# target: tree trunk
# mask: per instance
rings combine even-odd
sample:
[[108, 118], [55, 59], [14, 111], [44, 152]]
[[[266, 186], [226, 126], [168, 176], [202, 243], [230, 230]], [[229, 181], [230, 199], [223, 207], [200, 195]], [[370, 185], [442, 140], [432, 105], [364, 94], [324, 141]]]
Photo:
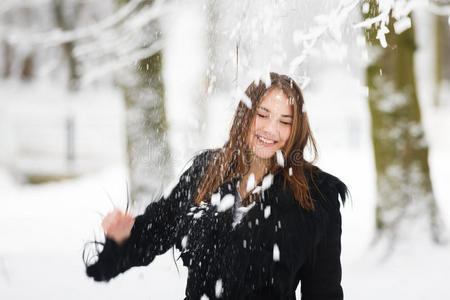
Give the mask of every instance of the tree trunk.
[[[166, 138], [168, 128], [166, 118], [164, 95], [164, 84], [162, 76], [162, 53], [158, 52], [152, 56], [139, 61], [137, 65], [125, 71], [132, 78], [126, 82], [120, 82], [123, 90], [126, 108], [126, 121], [127, 151], [129, 171], [131, 200], [133, 204], [142, 206], [165, 186], [171, 178], [172, 170], [169, 144]], [[160, 28], [157, 21], [153, 21], [142, 29], [142, 37], [149, 37], [145, 45], [149, 45], [160, 37]], [[151, 5], [154, 1], [147, 1], [142, 5]], [[120, 5], [128, 1], [119, 1]]]
[[[374, 25], [365, 32], [372, 56], [366, 71], [366, 78], [369, 91], [369, 104], [372, 123], [372, 139], [373, 143], [377, 176], [376, 238], [385, 238], [392, 246], [399, 238], [406, 239], [412, 235], [416, 235], [418, 230], [425, 230], [434, 242], [441, 242], [441, 223], [439, 217], [437, 204], [433, 192], [428, 163], [428, 146], [425, 137], [421, 119], [421, 113], [417, 96], [414, 72], [414, 62], [413, 58], [416, 47], [413, 26], [399, 34], [395, 34], [393, 24], [395, 20], [391, 18], [388, 26], [389, 32], [386, 36], [388, 47], [382, 48], [376, 38], [378, 29]], [[370, 19], [378, 14], [377, 1], [371, 0], [369, 12], [363, 16]]]
[[3, 54], [3, 64], [1, 73], [2, 73], [1, 77], [4, 79], [10, 78], [12, 71], [13, 52], [13, 48], [7, 40], [3, 40], [2, 42]]
[[34, 71], [34, 53], [29, 53], [29, 54], [25, 56], [22, 62], [21, 70], [20, 74], [20, 78], [24, 81], [31, 81], [32, 77], [33, 79]]
[[[70, 30], [74, 29], [76, 20], [81, 10], [82, 2], [76, 3], [74, 8], [70, 10], [73, 14], [69, 16], [64, 13], [65, 9], [63, 0], [53, 0], [53, 9], [57, 25], [62, 31]], [[67, 42], [62, 44], [63, 53], [67, 60], [69, 72], [68, 81], [68, 86], [69, 90], [74, 91], [78, 89], [80, 79], [80, 75], [78, 69], [79, 63], [75, 57], [73, 51], [74, 53], [75, 42]]]
[[[76, 23], [80, 13], [83, 4], [82, 2], [68, 3], [61, 0], [53, 0], [52, 4], [55, 20], [58, 27], [63, 31], [72, 30], [76, 27]], [[62, 49], [68, 65], [68, 88], [70, 91], [75, 92], [79, 89], [80, 75], [78, 68], [79, 68], [79, 63], [74, 54], [75, 42], [71, 41], [62, 44]], [[76, 145], [75, 141], [76, 131], [75, 118], [72, 112], [69, 111], [66, 115], [65, 125], [66, 131], [66, 159], [67, 167], [70, 171], [76, 159]], [[71, 3], [72, 7], [67, 8]], [[70, 14], [65, 12], [70, 10]]]
[[450, 61], [445, 53], [449, 53], [450, 49], [450, 31], [448, 23], [448, 16], [433, 16], [434, 20], [435, 38], [435, 55], [434, 59], [435, 63], [435, 76], [434, 99], [433, 103], [436, 107], [440, 106], [441, 102], [441, 96], [443, 80], [446, 78], [450, 78]]

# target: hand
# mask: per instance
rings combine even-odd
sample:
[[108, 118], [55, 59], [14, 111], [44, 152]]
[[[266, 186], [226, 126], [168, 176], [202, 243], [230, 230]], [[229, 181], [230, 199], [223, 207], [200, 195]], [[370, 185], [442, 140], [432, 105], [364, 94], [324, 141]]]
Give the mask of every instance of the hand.
[[131, 230], [135, 222], [135, 218], [128, 214], [124, 214], [119, 209], [115, 209], [115, 210], [111, 212], [106, 215], [102, 222], [102, 227], [107, 237], [115, 241], [116, 243], [121, 244], [130, 236]]

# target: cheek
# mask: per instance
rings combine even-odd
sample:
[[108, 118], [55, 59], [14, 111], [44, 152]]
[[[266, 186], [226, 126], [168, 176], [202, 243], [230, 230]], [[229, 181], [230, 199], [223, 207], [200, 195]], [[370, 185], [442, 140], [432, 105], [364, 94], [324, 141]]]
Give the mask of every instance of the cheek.
[[256, 130], [256, 120], [252, 122], [249, 129], [247, 137], [247, 144], [250, 145], [254, 142], [254, 138]]
[[263, 127], [263, 121], [256, 119], [255, 119], [251, 126], [250, 132], [251, 132], [253, 136], [255, 135], [257, 131]]
[[280, 138], [283, 142], [283, 144], [288, 140], [291, 132], [291, 127], [287, 127], [280, 130]]
[[259, 118], [255, 118], [254, 123], [253, 121], [253, 126], [252, 126], [254, 129], [255, 132], [256, 130], [257, 129], [262, 126], [263, 122], [264, 121]]

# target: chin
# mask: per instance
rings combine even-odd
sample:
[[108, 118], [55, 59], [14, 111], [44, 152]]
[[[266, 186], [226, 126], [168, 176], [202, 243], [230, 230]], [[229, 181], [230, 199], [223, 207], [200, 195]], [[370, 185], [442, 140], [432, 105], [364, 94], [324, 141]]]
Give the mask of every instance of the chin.
[[262, 159], [267, 159], [271, 158], [275, 155], [276, 151], [276, 150], [258, 149], [257, 147], [254, 152], [255, 156]]

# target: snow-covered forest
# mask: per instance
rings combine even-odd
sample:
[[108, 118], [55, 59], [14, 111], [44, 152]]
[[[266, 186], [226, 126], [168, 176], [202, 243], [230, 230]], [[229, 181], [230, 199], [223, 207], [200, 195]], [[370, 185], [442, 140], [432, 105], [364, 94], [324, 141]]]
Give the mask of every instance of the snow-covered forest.
[[183, 299], [187, 273], [176, 253], [170, 251], [159, 257], [148, 267], [134, 268], [107, 283], [97, 283], [86, 276], [82, 255], [86, 242], [104, 238], [100, 224], [103, 216], [115, 207], [125, 209], [130, 198], [132, 214], [140, 214], [151, 199], [173, 186], [190, 158], [201, 149], [221, 147], [227, 139], [233, 115], [246, 87], [254, 80], [268, 81], [269, 71], [290, 75], [302, 86], [308, 114], [319, 149], [318, 166], [347, 183], [351, 197], [342, 210], [342, 283], [345, 299], [450, 299], [450, 201], [447, 189], [450, 173], [450, 1], [446, 0], [153, 0], [2, 0], [0, 8], [0, 299]]

